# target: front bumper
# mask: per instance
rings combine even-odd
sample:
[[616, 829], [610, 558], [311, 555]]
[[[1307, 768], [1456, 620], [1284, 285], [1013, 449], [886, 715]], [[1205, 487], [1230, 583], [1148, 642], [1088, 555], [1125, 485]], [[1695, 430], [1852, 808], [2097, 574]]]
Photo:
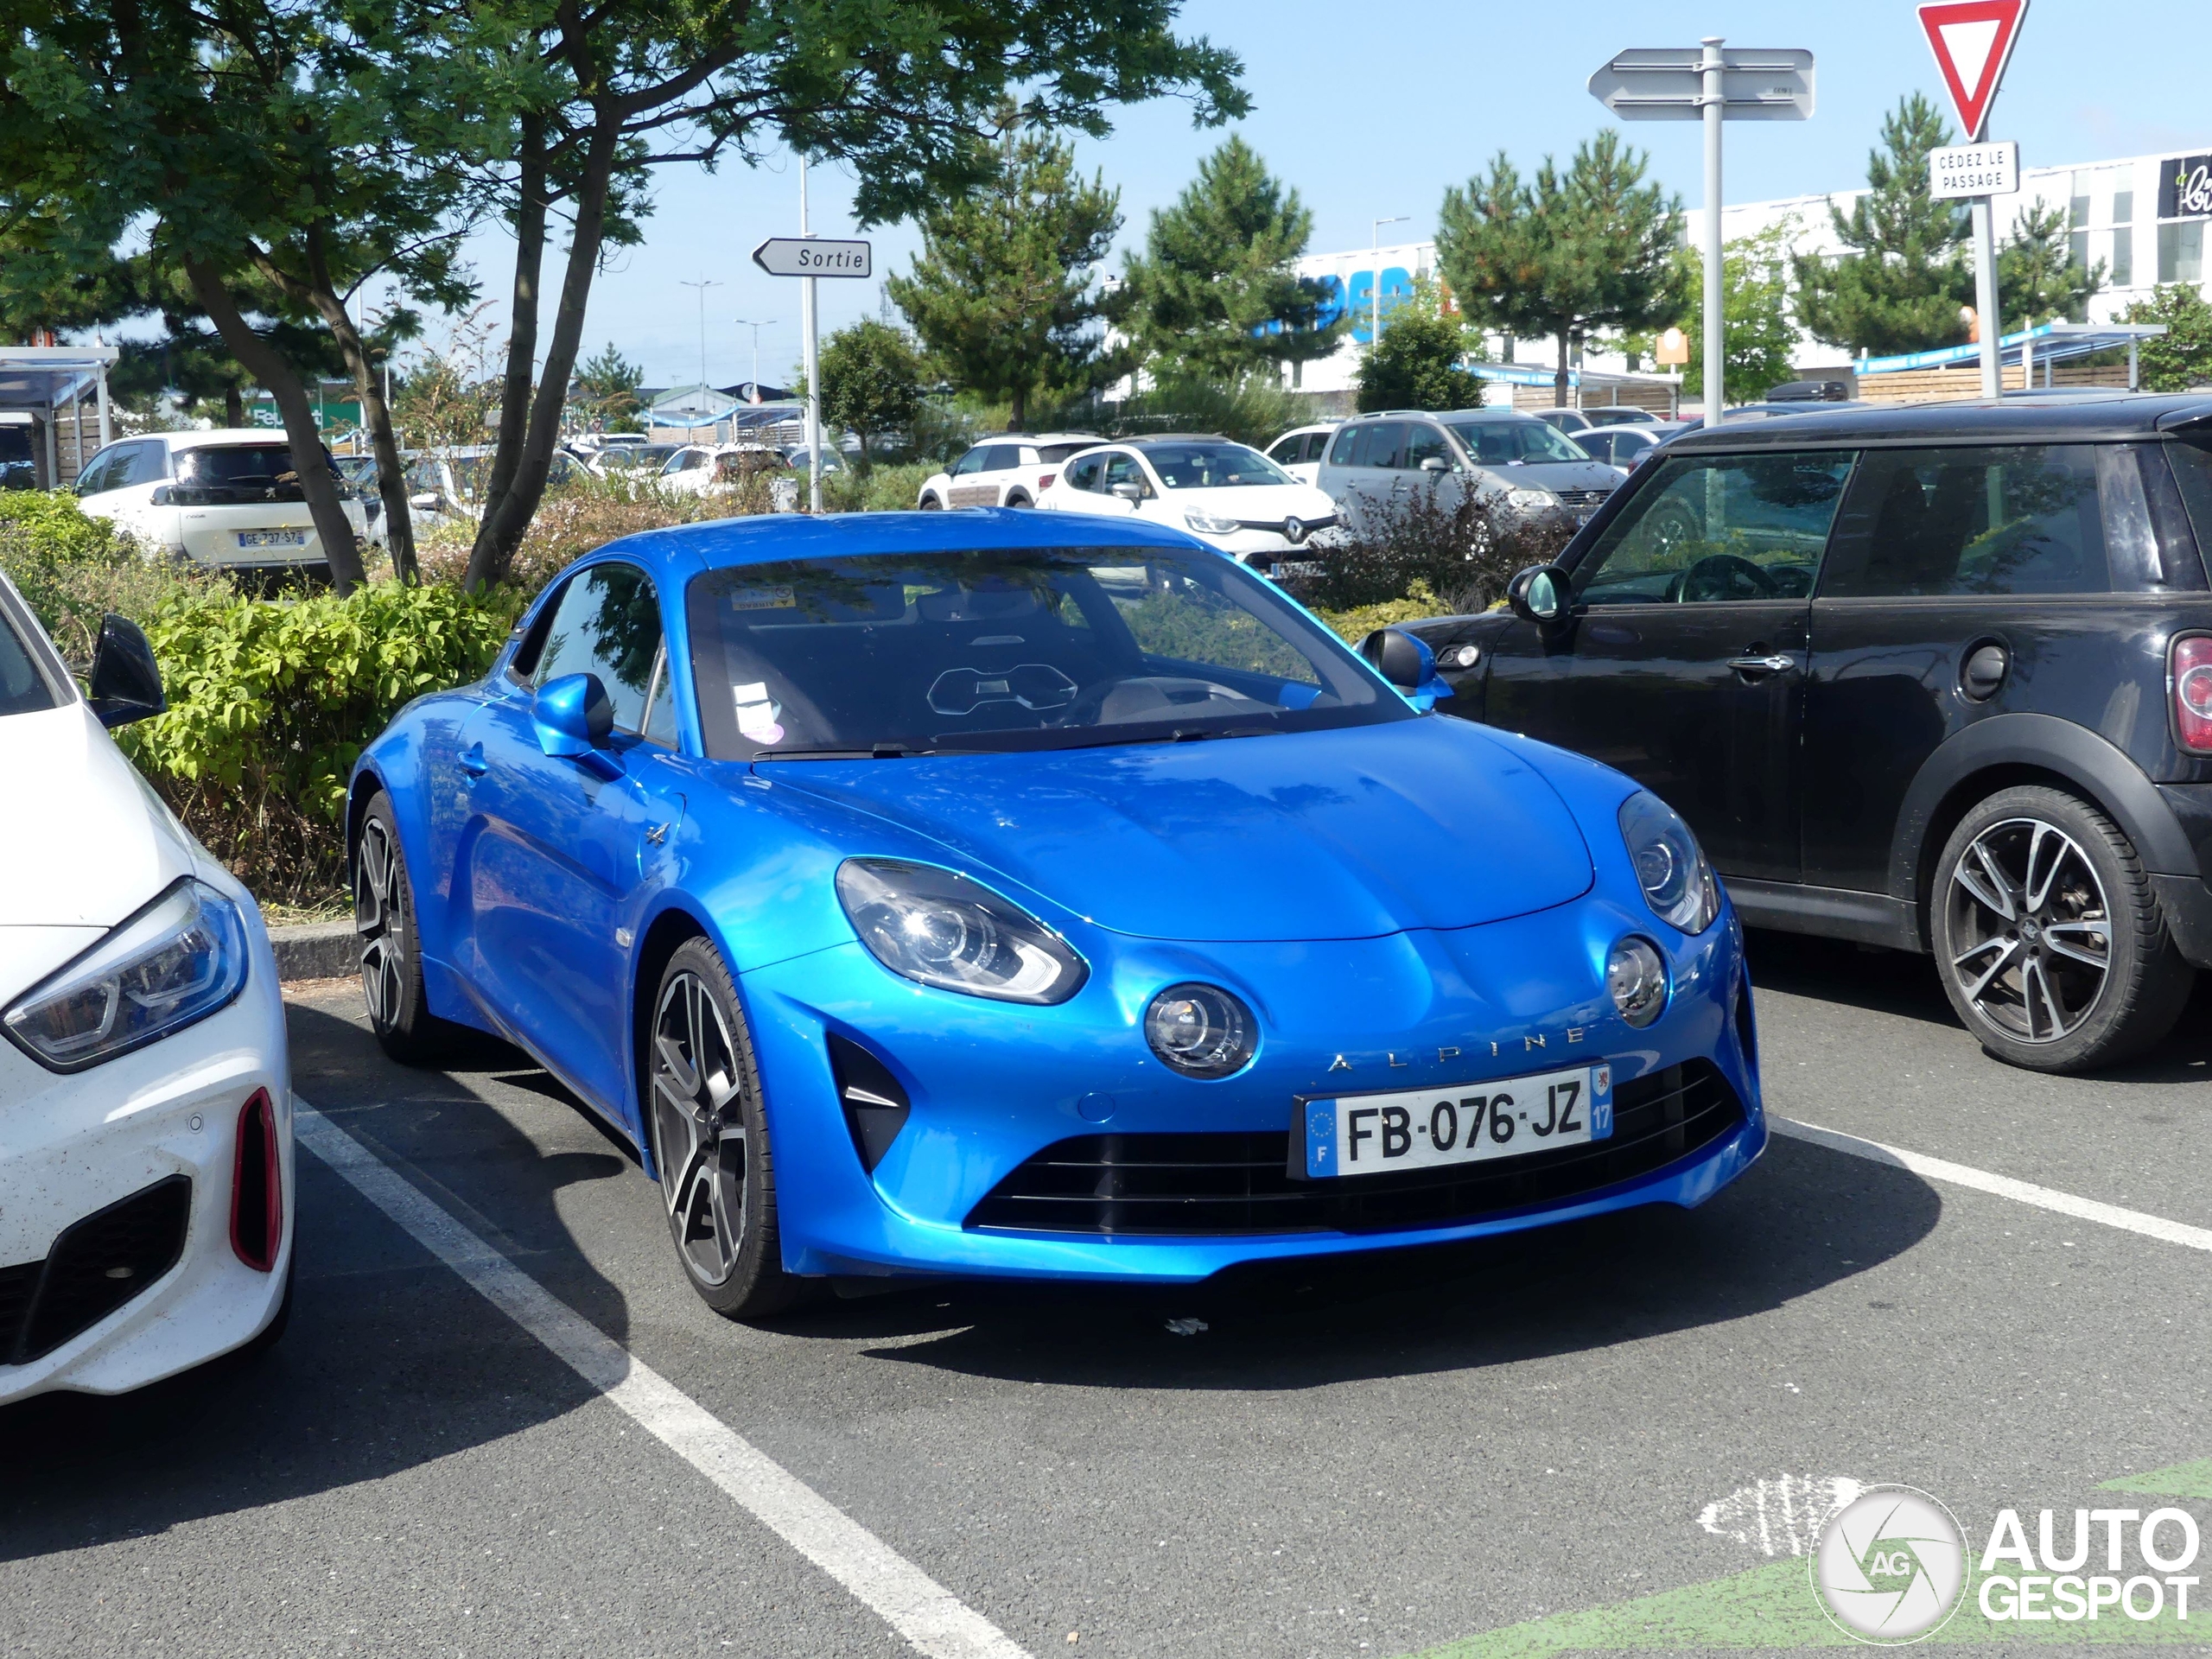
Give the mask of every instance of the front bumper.
[[[1482, 927], [1319, 944], [1191, 944], [1122, 938], [1077, 998], [1056, 1009], [1010, 1006], [929, 990], [890, 976], [855, 943], [750, 971], [742, 980], [775, 1141], [785, 1265], [800, 1274], [883, 1275], [906, 1273], [1174, 1282], [1199, 1280], [1240, 1262], [1364, 1251], [1507, 1232], [1641, 1204], [1698, 1205], [1751, 1165], [1766, 1141], [1738, 929], [1732, 914], [1696, 940], [1674, 940], [1674, 999], [1656, 1025], [1637, 1033], [1620, 1021], [1602, 988], [1605, 956], [1624, 932], [1668, 938], [1650, 919], [1594, 896], [1556, 910]], [[1582, 1061], [1610, 1059], [1620, 1085], [1690, 1060], [1710, 1064], [1742, 1105], [1740, 1123], [1675, 1161], [1615, 1185], [1542, 1203], [1418, 1225], [1196, 1236], [1003, 1230], [972, 1224], [975, 1211], [1011, 1173], [1046, 1147], [1079, 1136], [1286, 1132], [1298, 1096], [1437, 1086], [1447, 1090]], [[1139, 1030], [1145, 1006], [1163, 986], [1194, 978], [1229, 987], [1253, 1007], [1263, 1031], [1261, 1052], [1237, 1077], [1206, 1084], [1173, 1075], [1150, 1055]], [[862, 1166], [825, 1049], [831, 1033], [864, 1045], [892, 1071], [912, 1102], [910, 1117], [871, 1173]]]
[[[11, 1323], [0, 1357], [0, 1403], [59, 1389], [106, 1395], [128, 1391], [191, 1368], [246, 1344], [276, 1316], [288, 1278], [294, 1230], [296, 1185], [288, 1051], [277, 969], [258, 921], [248, 923], [252, 958], [245, 987], [229, 1007], [149, 1046], [72, 1076], [48, 1072], [10, 1043], [0, 1039], [0, 1271], [47, 1260], [62, 1233], [82, 1220], [175, 1176], [191, 1183], [182, 1249], [174, 1267], [118, 1307], [37, 1357], [10, 1364], [16, 1325]], [[270, 1272], [247, 1267], [231, 1247], [231, 1211], [240, 1109], [257, 1090], [266, 1090], [274, 1108], [281, 1173], [283, 1243]]]

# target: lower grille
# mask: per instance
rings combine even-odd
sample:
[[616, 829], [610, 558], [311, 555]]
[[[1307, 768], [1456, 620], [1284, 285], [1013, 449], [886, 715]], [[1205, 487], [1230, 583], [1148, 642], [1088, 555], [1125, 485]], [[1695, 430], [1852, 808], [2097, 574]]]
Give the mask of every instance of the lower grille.
[[1452, 1168], [1321, 1181], [1294, 1180], [1288, 1173], [1290, 1131], [1090, 1135], [1056, 1142], [1017, 1167], [973, 1209], [967, 1228], [1100, 1235], [1194, 1236], [1321, 1231], [1352, 1232], [1450, 1224], [1580, 1198], [1653, 1173], [1721, 1139], [1744, 1122], [1742, 1105], [1718, 1069], [1700, 1058], [1615, 1087], [1615, 1134], [1606, 1141]]
[[181, 1257], [189, 1219], [192, 1185], [187, 1177], [175, 1174], [82, 1219], [60, 1233], [46, 1260], [0, 1270], [0, 1359], [22, 1363], [51, 1351], [130, 1300], [163, 1276]]
[[1580, 489], [1577, 490], [1561, 490], [1555, 492], [1562, 505], [1573, 511], [1584, 512], [1593, 510], [1609, 498], [1611, 491], [1604, 489]]

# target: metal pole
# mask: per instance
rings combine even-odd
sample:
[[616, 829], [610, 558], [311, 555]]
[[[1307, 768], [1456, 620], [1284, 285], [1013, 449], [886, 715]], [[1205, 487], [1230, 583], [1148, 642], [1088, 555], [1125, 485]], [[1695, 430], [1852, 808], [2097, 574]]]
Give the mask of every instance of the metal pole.
[[47, 466], [45, 487], [50, 490], [59, 489], [60, 486], [59, 465], [58, 424], [59, 409], [49, 401], [44, 426]]
[[1379, 256], [1379, 232], [1382, 226], [1408, 221], [1410, 216], [1401, 215], [1373, 220], [1372, 237], [1373, 241], [1371, 284], [1372, 317], [1370, 334], [1370, 352], [1378, 349], [1381, 337], [1380, 303], [1382, 290], [1382, 270]]
[[1701, 67], [1706, 214], [1704, 259], [1703, 368], [1706, 424], [1710, 427], [1720, 424], [1724, 403], [1725, 368], [1723, 251], [1721, 218], [1723, 196], [1722, 142], [1725, 101], [1723, 37], [1704, 37]]
[[2131, 337], [2127, 348], [2128, 377], [2127, 385], [2129, 391], [2133, 391], [2139, 390], [2139, 341]]
[[[807, 384], [806, 427], [810, 477], [810, 512], [819, 515], [823, 509], [822, 479], [822, 437], [816, 278], [810, 276], [802, 278], [803, 328], [804, 341], [804, 370]], [[803, 153], [799, 158], [800, 207], [800, 238], [810, 238], [807, 188], [807, 159]]]
[[103, 362], [97, 365], [97, 402], [100, 446], [104, 448], [113, 441], [110, 407], [107, 365]]
[[1975, 265], [1976, 306], [1980, 334], [1982, 397], [1993, 400], [2001, 397], [2001, 320], [1999, 313], [1991, 198], [1974, 198], [1971, 206]]

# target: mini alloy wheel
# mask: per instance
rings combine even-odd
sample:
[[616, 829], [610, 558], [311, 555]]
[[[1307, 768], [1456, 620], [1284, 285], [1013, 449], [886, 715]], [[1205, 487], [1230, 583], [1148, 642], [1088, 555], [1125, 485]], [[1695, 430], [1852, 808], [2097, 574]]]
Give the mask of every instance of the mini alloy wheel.
[[354, 925], [359, 944], [361, 979], [372, 1030], [388, 1056], [405, 1065], [433, 1062], [446, 1052], [459, 1028], [429, 1013], [417, 947], [416, 910], [404, 854], [389, 798], [379, 792], [372, 802], [361, 823], [353, 856]]
[[795, 1300], [799, 1284], [782, 1271], [775, 1215], [773, 1175], [757, 1073], [728, 970], [704, 941], [692, 940], [679, 948], [665, 969], [656, 997], [650, 1042], [651, 1110], [654, 1146], [671, 1237], [692, 1285], [710, 1306], [732, 1318], [758, 1318], [778, 1311]]
[[2163, 1037], [2177, 1018], [2194, 977], [2172, 945], [2155, 893], [2131, 844], [2111, 821], [2088, 805], [2056, 790], [2031, 786], [2002, 791], [1972, 810], [1953, 832], [1939, 865], [1931, 899], [1931, 930], [1947, 995], [1961, 1017], [1993, 1055], [2034, 1070], [2069, 1071], [2125, 1058]]

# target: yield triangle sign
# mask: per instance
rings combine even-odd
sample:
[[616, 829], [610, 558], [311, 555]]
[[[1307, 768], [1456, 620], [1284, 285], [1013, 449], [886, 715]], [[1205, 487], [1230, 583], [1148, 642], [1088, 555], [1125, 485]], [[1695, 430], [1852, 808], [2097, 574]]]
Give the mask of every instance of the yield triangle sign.
[[1932, 0], [1919, 6], [1917, 12], [1968, 143], [1979, 141], [2024, 14], [2029, 0]]

